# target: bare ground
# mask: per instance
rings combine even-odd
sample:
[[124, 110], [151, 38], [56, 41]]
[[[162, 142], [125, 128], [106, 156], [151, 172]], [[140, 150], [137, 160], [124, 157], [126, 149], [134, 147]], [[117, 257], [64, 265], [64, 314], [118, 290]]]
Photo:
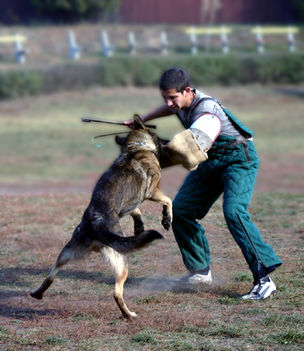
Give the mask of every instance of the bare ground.
[[[261, 155], [260, 167], [255, 189], [256, 192], [277, 192], [297, 194], [303, 192], [304, 188], [303, 182], [304, 170], [303, 156], [296, 154], [285, 156], [279, 162], [273, 160], [268, 156]], [[99, 174], [91, 174], [89, 181], [86, 177], [86, 183], [72, 183], [67, 180], [55, 183], [41, 182], [33, 184], [13, 184], [0, 182], [0, 195], [22, 195], [56, 193], [68, 193], [79, 192], [86, 193], [91, 191]], [[163, 171], [162, 186], [173, 195], [177, 190], [186, 175], [186, 171], [176, 166], [175, 168]]]
[[[42, 301], [33, 300], [29, 295], [29, 291], [41, 283], [60, 250], [70, 236], [88, 202], [92, 185], [70, 186], [67, 182], [56, 185], [42, 184], [29, 187], [14, 187], [6, 189], [6, 195], [1, 195], [1, 211], [0, 234], [2, 245], [0, 257], [0, 350], [114, 350], [219, 350], [300, 350], [303, 345], [303, 335], [299, 326], [303, 320], [303, 304], [301, 296], [303, 260], [303, 204], [296, 194], [302, 193], [302, 184], [292, 181], [291, 172], [303, 171], [294, 158], [290, 157], [283, 166], [264, 160], [257, 185], [257, 194], [253, 197], [252, 214], [268, 242], [272, 244], [284, 261], [284, 266], [273, 275], [279, 290], [276, 298], [259, 305], [239, 302], [239, 297], [251, 287], [251, 277], [238, 248], [228, 234], [222, 216], [220, 204], [216, 204], [204, 222], [213, 256], [212, 270], [214, 279], [213, 286], [194, 289], [175, 287], [171, 278], [181, 276], [185, 271], [172, 231], [165, 233], [166, 239], [130, 257], [130, 275], [125, 287], [125, 297], [129, 306], [139, 314], [139, 318], [129, 322], [122, 320], [112, 297], [114, 279], [110, 271], [98, 255], [92, 255], [89, 260], [72, 264], [62, 270]], [[172, 197], [185, 174], [182, 169], [177, 168], [163, 172], [162, 188]], [[157, 204], [145, 203], [142, 208], [146, 219], [146, 227], [163, 231], [159, 222], [161, 210]], [[127, 235], [132, 235], [130, 222], [126, 219], [122, 222]], [[292, 324], [285, 328], [286, 321]], [[281, 191], [273, 196], [268, 194]]]
[[[0, 350], [155, 350], [198, 350], [202, 351], [267, 350], [276, 351], [303, 350], [304, 340], [303, 327], [303, 243], [304, 239], [303, 222], [304, 215], [303, 182], [304, 167], [303, 157], [297, 152], [279, 158], [261, 154], [261, 166], [251, 207], [251, 214], [267, 242], [271, 244], [285, 263], [273, 276], [278, 288], [276, 298], [259, 304], [240, 302], [239, 297], [251, 287], [251, 276], [239, 250], [229, 234], [225, 225], [219, 201], [203, 221], [211, 248], [214, 283], [211, 287], [201, 287], [197, 289], [183, 289], [174, 287], [171, 277], [178, 277], [186, 272], [172, 232], [165, 233], [159, 224], [161, 211], [157, 204], [146, 203], [142, 206], [147, 227], [161, 231], [167, 238], [129, 257], [130, 275], [125, 287], [125, 297], [130, 308], [138, 313], [139, 318], [130, 322], [121, 319], [112, 295], [114, 281], [111, 273], [99, 255], [92, 255], [89, 260], [76, 263], [64, 268], [42, 301], [32, 300], [28, 292], [40, 284], [79, 220], [89, 200], [91, 190], [98, 176], [94, 173], [82, 183], [71, 182], [23, 184], [0, 183], [0, 237], [1, 241], [0, 260]], [[186, 173], [180, 167], [164, 171], [162, 182], [162, 189], [173, 197]], [[127, 236], [132, 234], [130, 222], [127, 218], [122, 223]]]

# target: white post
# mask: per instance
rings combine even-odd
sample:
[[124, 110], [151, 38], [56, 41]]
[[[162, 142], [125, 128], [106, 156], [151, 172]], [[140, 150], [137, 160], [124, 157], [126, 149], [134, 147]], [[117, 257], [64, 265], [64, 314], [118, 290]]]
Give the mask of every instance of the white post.
[[257, 49], [258, 53], [263, 53], [264, 51], [264, 42], [263, 35], [261, 31], [261, 28], [259, 27], [257, 27], [256, 35], [256, 39]]
[[79, 46], [77, 45], [73, 30], [72, 32], [70, 29], [68, 32], [68, 33], [69, 55], [70, 59], [74, 60], [78, 60], [80, 57], [80, 51], [81, 51]]
[[23, 48], [21, 40], [18, 39], [18, 35], [16, 33], [16, 39], [14, 43], [15, 59], [19, 64], [24, 64], [26, 61], [26, 50]]
[[193, 29], [192, 27], [193, 31], [190, 32], [190, 36], [191, 50], [191, 54], [196, 55], [198, 51], [197, 46], [197, 37], [194, 31], [194, 27]]
[[223, 54], [227, 54], [229, 51], [228, 38], [227, 36], [225, 27], [222, 27], [221, 30], [221, 42], [222, 52]]
[[135, 36], [133, 32], [129, 32], [128, 35], [128, 42], [129, 50], [130, 54], [135, 54], [136, 52], [136, 41]]
[[296, 49], [295, 43], [294, 34], [290, 28], [289, 29], [289, 30], [287, 34], [288, 51], [290, 52], [294, 52]]
[[106, 30], [102, 30], [101, 33], [101, 45], [103, 54], [107, 57], [111, 57], [113, 54], [113, 50], [109, 40], [108, 34]]
[[167, 33], [163, 31], [164, 32], [161, 32], [160, 40], [161, 44], [161, 52], [164, 56], [165, 55], [168, 53], [168, 42]]

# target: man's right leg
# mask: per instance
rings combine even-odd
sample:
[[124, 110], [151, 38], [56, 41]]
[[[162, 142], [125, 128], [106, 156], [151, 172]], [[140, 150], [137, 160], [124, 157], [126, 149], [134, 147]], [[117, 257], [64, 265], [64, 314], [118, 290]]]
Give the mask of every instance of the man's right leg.
[[210, 251], [204, 228], [197, 221], [197, 219], [202, 219], [207, 213], [211, 207], [218, 198], [222, 191], [220, 183], [217, 179], [216, 171], [208, 161], [200, 164], [198, 169], [189, 173], [175, 198], [173, 202], [173, 221], [172, 226], [174, 234], [182, 255], [183, 261], [187, 269], [191, 272], [206, 271], [210, 263]]

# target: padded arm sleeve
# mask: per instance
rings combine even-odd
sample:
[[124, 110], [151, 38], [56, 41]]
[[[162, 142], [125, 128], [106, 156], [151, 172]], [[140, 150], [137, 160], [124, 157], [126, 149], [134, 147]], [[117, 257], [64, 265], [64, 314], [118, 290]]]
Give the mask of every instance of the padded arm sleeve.
[[208, 159], [207, 152], [211, 147], [214, 141], [220, 132], [221, 128], [221, 123], [218, 117], [212, 114], [206, 113], [208, 114], [204, 114], [193, 123], [190, 128], [175, 135], [171, 141], [165, 145], [163, 149], [168, 154], [166, 161], [161, 164], [162, 168], [178, 164], [180, 164], [185, 168], [189, 170], [193, 170], [197, 168], [199, 164]]
[[[167, 161], [161, 164], [162, 168], [174, 165], [181, 164], [185, 168], [189, 170], [193, 170], [197, 168], [198, 164], [206, 160], [208, 155], [202, 150], [194, 136], [193, 132], [188, 129], [175, 135], [162, 149], [167, 153]], [[212, 145], [212, 141], [206, 135], [206, 143]]]
[[[199, 144], [202, 150], [205, 151], [206, 147], [208, 147], [208, 148], [207, 152], [217, 137], [220, 133], [221, 129], [221, 123], [220, 118], [215, 115], [216, 114], [206, 113], [201, 116], [191, 125], [189, 129], [193, 133], [195, 138]], [[205, 141], [204, 141], [207, 136], [212, 142], [211, 145], [204, 145]]]

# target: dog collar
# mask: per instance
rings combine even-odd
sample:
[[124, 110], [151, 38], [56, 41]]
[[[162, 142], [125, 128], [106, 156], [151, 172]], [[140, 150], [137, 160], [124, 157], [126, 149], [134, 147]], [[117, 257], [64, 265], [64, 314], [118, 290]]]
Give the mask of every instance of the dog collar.
[[153, 152], [156, 152], [156, 148], [154, 145], [154, 147], [149, 144], [148, 144], [145, 142], [131, 142], [133, 143], [129, 143], [128, 146], [137, 145], [143, 146], [147, 149], [148, 149]]

